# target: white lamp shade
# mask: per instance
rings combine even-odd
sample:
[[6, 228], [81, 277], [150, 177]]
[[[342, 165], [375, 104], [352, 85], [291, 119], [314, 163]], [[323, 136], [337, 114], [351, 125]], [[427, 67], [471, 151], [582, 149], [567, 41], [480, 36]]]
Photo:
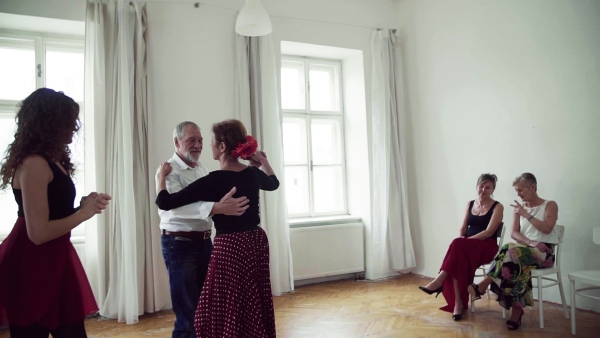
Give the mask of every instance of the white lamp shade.
[[235, 32], [241, 35], [248, 36], [262, 36], [271, 33], [272, 29], [272, 25], [268, 14], [261, 4], [260, 0], [246, 0], [245, 6], [242, 9], [237, 18]]

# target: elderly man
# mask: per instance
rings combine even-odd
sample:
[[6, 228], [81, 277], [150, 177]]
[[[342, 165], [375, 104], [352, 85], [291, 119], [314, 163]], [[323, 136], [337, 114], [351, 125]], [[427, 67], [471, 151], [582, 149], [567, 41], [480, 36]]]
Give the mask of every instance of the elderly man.
[[[211, 234], [212, 222], [209, 216], [216, 214], [241, 215], [247, 208], [248, 199], [244, 197], [235, 199], [231, 197], [235, 191], [235, 187], [218, 202], [198, 202], [168, 211], [158, 210], [161, 219], [160, 226], [162, 233], [162, 247], [163, 255], [169, 274], [170, 288], [173, 310], [176, 316], [172, 338], [183, 338], [196, 337], [193, 324], [194, 315], [207, 271], [212, 248]], [[173, 169], [167, 177], [167, 189], [170, 194], [181, 190], [194, 181], [208, 174], [208, 170], [199, 163], [199, 159], [203, 146], [203, 139], [200, 128], [193, 122], [186, 121], [178, 124], [175, 129], [173, 134], [175, 153], [169, 161]]]

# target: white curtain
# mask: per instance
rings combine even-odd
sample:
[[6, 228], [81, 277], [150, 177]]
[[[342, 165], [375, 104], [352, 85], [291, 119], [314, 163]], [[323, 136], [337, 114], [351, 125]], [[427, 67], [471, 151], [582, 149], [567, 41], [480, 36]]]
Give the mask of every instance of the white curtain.
[[372, 252], [367, 256], [366, 275], [368, 279], [384, 278], [395, 274], [400, 271], [416, 267], [408, 216], [405, 137], [405, 127], [400, 45], [393, 31], [374, 30], [371, 37], [372, 57], [372, 85], [371, 102], [373, 143], [371, 148], [373, 156], [372, 192], [373, 210], [372, 228], [368, 239]]
[[146, 312], [153, 312], [170, 305], [168, 279], [161, 255], [159, 232], [152, 227], [151, 200], [152, 193], [149, 182], [153, 182], [149, 172], [148, 151], [147, 70], [147, 21], [145, 5], [132, 0], [115, 0], [93, 1], [87, 2], [86, 33], [86, 86], [85, 111], [86, 121], [93, 121], [93, 128], [86, 128], [86, 173], [92, 173], [85, 180], [95, 191], [106, 192], [112, 196], [111, 204], [105, 213], [96, 219], [96, 225], [88, 228], [86, 235], [86, 265], [92, 285], [100, 307], [100, 314], [129, 324], [137, 322], [138, 316]]
[[278, 190], [271, 192], [261, 192], [261, 226], [265, 231], [269, 239], [270, 253], [270, 266], [272, 289], [274, 296], [293, 290], [293, 270], [292, 266], [289, 228], [285, 198], [283, 160], [282, 122], [279, 106], [277, 62], [271, 36], [255, 37], [244, 37], [236, 34], [235, 102], [236, 106], [236, 117], [242, 121], [259, 142], [259, 148], [264, 149], [271, 164], [280, 182]]

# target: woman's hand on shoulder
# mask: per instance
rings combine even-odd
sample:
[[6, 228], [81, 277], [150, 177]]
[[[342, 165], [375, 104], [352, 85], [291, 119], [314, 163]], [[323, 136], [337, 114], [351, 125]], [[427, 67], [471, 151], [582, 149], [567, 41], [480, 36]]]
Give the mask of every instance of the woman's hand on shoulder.
[[252, 166], [259, 168], [263, 165], [268, 164], [268, 160], [266, 154], [263, 150], [257, 150], [249, 160], [249, 164]]
[[172, 167], [170, 163], [168, 162], [162, 162], [157, 169], [157, 178], [160, 179], [165, 179], [172, 170]]
[[259, 162], [259, 163], [264, 164], [267, 160], [266, 152], [265, 152], [262, 150], [257, 150], [253, 156], [253, 159]]

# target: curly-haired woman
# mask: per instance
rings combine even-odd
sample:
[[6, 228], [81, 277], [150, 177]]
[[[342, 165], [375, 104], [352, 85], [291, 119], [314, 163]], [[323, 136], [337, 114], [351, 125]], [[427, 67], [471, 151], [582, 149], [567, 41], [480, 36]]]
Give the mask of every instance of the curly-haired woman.
[[104, 194], [92, 193], [83, 199], [79, 207], [74, 209], [75, 187], [71, 178], [75, 171], [68, 146], [72, 141], [73, 134], [79, 130], [79, 106], [74, 100], [60, 92], [44, 88], [35, 91], [20, 103], [20, 108], [16, 116], [17, 127], [14, 142], [7, 148], [0, 171], [1, 180], [0, 188], [5, 189], [11, 186], [18, 206], [18, 218], [10, 234], [0, 245], [0, 312], [6, 311], [11, 337], [48, 337], [49, 333], [54, 337], [86, 337], [84, 317], [98, 310], [93, 294], [81, 263], [70, 240], [70, 233], [73, 228], [105, 209], [111, 197]]
[[[273, 191], [279, 187], [279, 183], [263, 151], [256, 151], [258, 143], [248, 134], [243, 124], [237, 120], [227, 120], [213, 125], [212, 129], [213, 135], [211, 145], [214, 159], [220, 162], [220, 170], [214, 171], [192, 183], [184, 189], [174, 194], [167, 193], [165, 176], [172, 170], [168, 161], [162, 164], [157, 175], [159, 193], [156, 202], [160, 209], [168, 210], [199, 201], [218, 201], [235, 186], [237, 190], [233, 197], [246, 196], [249, 200], [249, 207], [241, 216], [213, 215], [216, 232], [213, 249], [206, 278], [202, 290], [195, 317], [195, 328], [197, 337], [275, 337], [275, 322], [271, 290], [269, 268], [269, 248], [266, 234], [259, 226], [259, 190]], [[250, 167], [239, 162], [239, 157], [250, 160]], [[264, 172], [257, 168], [263, 166]]]

